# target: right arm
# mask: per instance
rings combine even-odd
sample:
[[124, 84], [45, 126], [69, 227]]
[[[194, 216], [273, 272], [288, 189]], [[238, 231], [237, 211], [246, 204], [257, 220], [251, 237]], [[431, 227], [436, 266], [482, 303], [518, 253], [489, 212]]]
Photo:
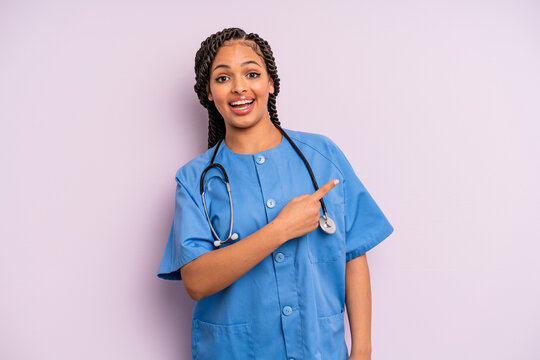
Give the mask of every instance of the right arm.
[[215, 293], [227, 287], [260, 262], [282, 244], [288, 240], [285, 235], [280, 223], [276, 219], [240, 241], [239, 241], [228, 246], [216, 249], [208, 252], [183, 266], [180, 270], [184, 285], [191, 298], [195, 300], [199, 300]]
[[241, 240], [228, 246], [210, 251], [184, 265], [180, 270], [184, 286], [192, 299], [198, 300], [214, 294], [230, 285], [260, 262], [284, 243], [293, 238], [301, 236], [315, 229], [318, 225], [320, 209], [320, 199], [331, 189], [336, 185], [332, 180], [320, 188], [314, 193], [293, 198], [281, 211], [275, 219], [257, 231]]

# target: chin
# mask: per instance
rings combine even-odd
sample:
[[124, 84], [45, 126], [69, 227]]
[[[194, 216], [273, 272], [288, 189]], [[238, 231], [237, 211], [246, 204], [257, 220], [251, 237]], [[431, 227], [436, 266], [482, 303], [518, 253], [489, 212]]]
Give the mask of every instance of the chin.
[[252, 127], [259, 123], [261, 121], [262, 117], [254, 118], [251, 116], [239, 116], [233, 115], [233, 117], [226, 121], [227, 124], [233, 127], [240, 128], [244, 129]]

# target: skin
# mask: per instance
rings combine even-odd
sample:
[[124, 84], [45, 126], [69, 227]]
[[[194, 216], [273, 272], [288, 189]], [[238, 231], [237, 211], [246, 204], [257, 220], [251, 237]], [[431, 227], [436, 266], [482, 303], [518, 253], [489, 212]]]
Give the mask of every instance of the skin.
[[[208, 99], [213, 102], [224, 119], [226, 130], [225, 143], [231, 151], [242, 154], [252, 154], [277, 146], [281, 141], [283, 136], [270, 120], [267, 107], [268, 95], [274, 92], [273, 80], [267, 72], [264, 60], [243, 41], [228, 41], [219, 49], [211, 67], [210, 80], [207, 86]], [[195, 300], [209, 296], [229, 286], [287, 241], [317, 229], [320, 210], [320, 199], [338, 184], [331, 180], [312, 194], [307, 194], [292, 198], [275, 219], [254, 233], [235, 243], [204, 254], [180, 268], [183, 283], [189, 295]], [[365, 254], [346, 263], [346, 303], [352, 338], [351, 360], [371, 360], [371, 292], [367, 260]], [[237, 115], [230, 109], [229, 104], [234, 98], [245, 95], [255, 99], [255, 106], [249, 114]]]
[[366, 253], [351, 260], [346, 263], [346, 284], [345, 301], [350, 325], [351, 339], [352, 346], [350, 360], [371, 360], [371, 301], [372, 297], [371, 290], [369, 270]]

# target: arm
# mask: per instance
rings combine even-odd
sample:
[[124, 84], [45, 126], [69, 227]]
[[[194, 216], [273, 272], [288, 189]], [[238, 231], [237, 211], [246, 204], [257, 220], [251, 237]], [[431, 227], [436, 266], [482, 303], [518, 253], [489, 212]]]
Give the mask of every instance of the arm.
[[211, 295], [229, 286], [284, 243], [291, 239], [301, 236], [313, 230], [318, 226], [321, 206], [319, 200], [338, 183], [331, 180], [312, 194], [306, 194], [291, 199], [274, 220], [269, 223], [254, 233], [239, 241], [228, 246], [207, 252], [181, 267], [180, 271], [186, 290], [192, 299], [198, 300]]
[[346, 290], [345, 299], [350, 326], [351, 337], [352, 341], [351, 359], [366, 360], [371, 360], [371, 291], [369, 270], [366, 255], [366, 253], [351, 260], [346, 263]]
[[239, 241], [233, 244], [207, 252], [196, 259], [183, 266], [180, 270], [184, 285], [188, 293], [192, 299], [197, 300], [211, 295], [227, 287], [234, 282], [270, 254], [282, 244], [288, 240], [283, 229], [275, 219], [254, 233]]

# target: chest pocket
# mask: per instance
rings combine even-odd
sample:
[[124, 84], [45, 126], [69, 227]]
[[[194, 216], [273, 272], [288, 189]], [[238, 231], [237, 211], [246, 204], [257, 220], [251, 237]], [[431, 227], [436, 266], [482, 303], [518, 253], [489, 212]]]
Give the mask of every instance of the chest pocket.
[[328, 193], [324, 199], [329, 217], [334, 221], [337, 231], [333, 234], [328, 234], [319, 227], [312, 231], [306, 234], [307, 238], [309, 253], [309, 258], [312, 263], [317, 263], [334, 262], [342, 259], [345, 263], [345, 232], [344, 209], [344, 204], [343, 197], [339, 196], [330, 197]]

